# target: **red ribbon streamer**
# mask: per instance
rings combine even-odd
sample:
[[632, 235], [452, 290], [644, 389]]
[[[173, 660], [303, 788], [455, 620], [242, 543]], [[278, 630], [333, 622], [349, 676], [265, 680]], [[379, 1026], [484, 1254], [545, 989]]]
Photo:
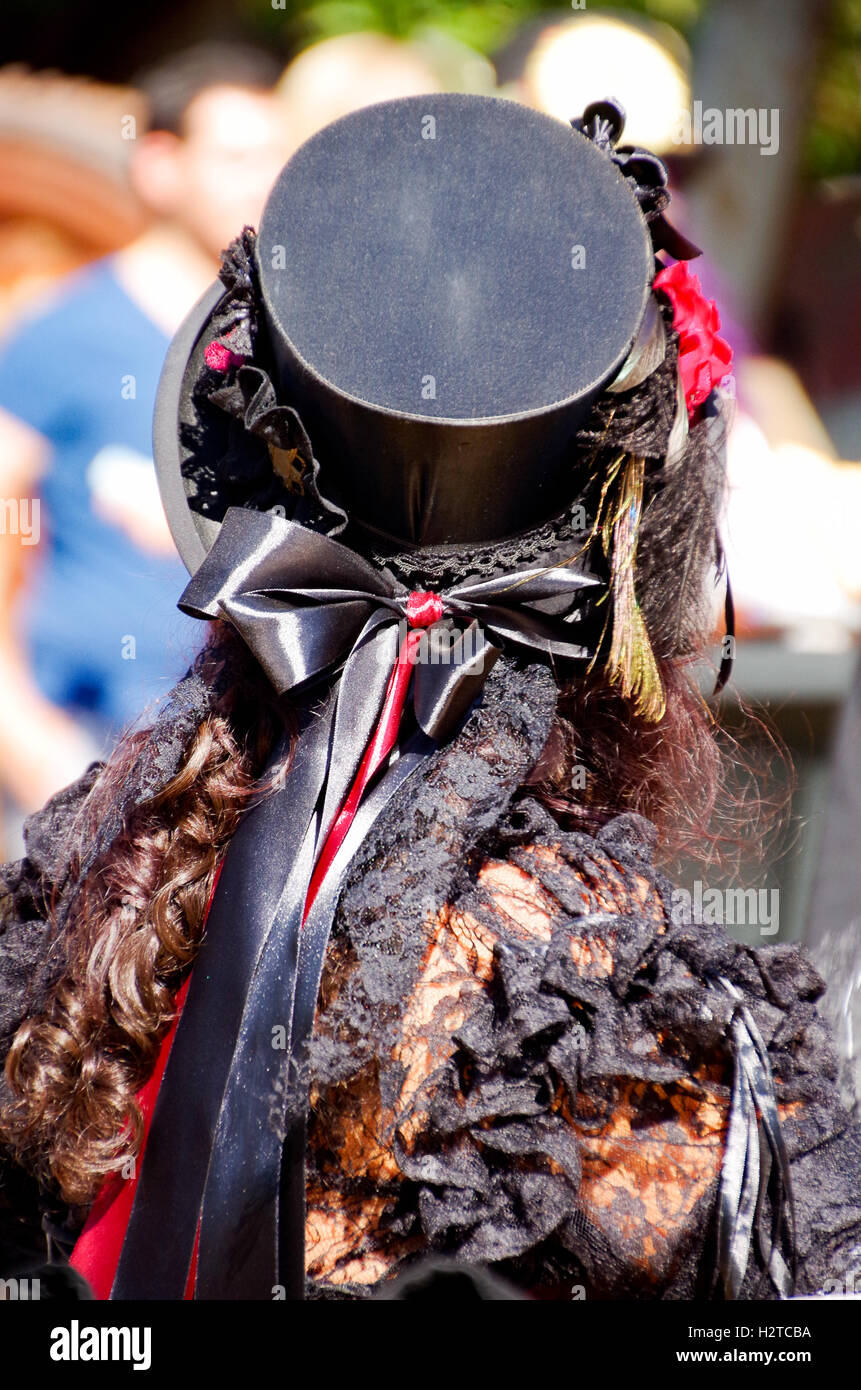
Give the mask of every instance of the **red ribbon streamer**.
[[329, 833], [316, 863], [307, 892], [303, 916], [303, 923], [330, 866], [346, 835], [368, 783], [391, 752], [395, 744], [415, 659], [415, 652], [421, 637], [420, 631], [411, 630], [406, 635], [401, 645], [397, 661], [390, 676], [381, 713], [351, 789]]

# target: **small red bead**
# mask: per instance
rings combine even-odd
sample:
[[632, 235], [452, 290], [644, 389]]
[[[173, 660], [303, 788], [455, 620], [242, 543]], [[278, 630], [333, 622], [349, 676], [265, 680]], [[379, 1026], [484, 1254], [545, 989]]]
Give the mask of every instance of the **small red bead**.
[[406, 615], [409, 625], [414, 628], [425, 628], [440, 620], [443, 616], [443, 602], [441, 598], [432, 592], [413, 591], [408, 596], [406, 604]]

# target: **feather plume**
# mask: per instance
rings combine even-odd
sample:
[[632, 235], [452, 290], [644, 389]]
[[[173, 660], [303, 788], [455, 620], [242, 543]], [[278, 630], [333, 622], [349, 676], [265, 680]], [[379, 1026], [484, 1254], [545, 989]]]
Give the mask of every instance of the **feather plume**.
[[642, 514], [645, 461], [641, 455], [623, 454], [614, 461], [605, 481], [601, 501], [601, 533], [604, 552], [610, 564], [611, 586], [612, 636], [606, 667], [611, 683], [618, 686], [625, 698], [630, 699], [637, 714], [650, 722], [658, 722], [665, 712], [666, 704], [662, 683], [644, 619], [635, 593], [635, 562], [640, 520]]

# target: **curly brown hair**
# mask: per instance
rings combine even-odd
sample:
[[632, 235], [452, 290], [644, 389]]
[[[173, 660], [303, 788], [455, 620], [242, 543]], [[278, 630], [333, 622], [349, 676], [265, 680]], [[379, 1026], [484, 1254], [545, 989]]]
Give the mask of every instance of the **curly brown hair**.
[[[43, 1012], [24, 1021], [11, 1043], [5, 1070], [12, 1101], [0, 1118], [0, 1138], [22, 1165], [72, 1206], [88, 1206], [105, 1176], [117, 1171], [140, 1146], [143, 1122], [135, 1095], [152, 1072], [162, 1040], [174, 1016], [174, 997], [197, 953], [220, 859], [243, 811], [262, 789], [260, 774], [289, 709], [279, 709], [247, 652], [226, 624], [214, 624], [197, 664], [203, 679], [225, 690], [192, 735], [176, 774], [159, 794], [135, 807], [107, 853], [80, 882], [63, 929], [64, 969]], [[86, 800], [79, 834], [83, 840], [107, 812], [149, 736], [145, 729], [121, 739]]]
[[523, 789], [539, 799], [563, 828], [593, 834], [621, 811], [637, 812], [652, 821], [658, 833], [656, 855], [665, 872], [677, 873], [688, 859], [734, 876], [767, 860], [790, 812], [793, 773], [790, 755], [775, 728], [736, 695], [731, 718], [714, 715], [699, 689], [693, 659], [659, 657], [657, 663], [666, 699], [665, 715], [656, 723], [636, 716], [625, 698], [600, 670], [560, 684], [556, 716], [547, 745]]

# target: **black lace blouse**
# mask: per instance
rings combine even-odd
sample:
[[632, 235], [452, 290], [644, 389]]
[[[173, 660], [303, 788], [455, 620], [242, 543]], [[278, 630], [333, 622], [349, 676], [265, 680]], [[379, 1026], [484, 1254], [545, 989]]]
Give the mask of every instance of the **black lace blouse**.
[[[715, 1220], [735, 1065], [728, 1039], [734, 1003], [721, 978], [741, 993], [765, 1042], [775, 1081], [794, 1193], [799, 1292], [816, 1291], [861, 1265], [861, 1136], [838, 1099], [834, 1050], [814, 1003], [823, 986], [802, 950], [792, 945], [754, 949], [731, 942], [721, 927], [672, 922], [671, 885], [653, 866], [654, 830], [641, 816], [621, 814], [595, 836], [563, 831], [522, 785], [547, 738], [556, 692], [548, 671], [499, 663], [463, 731], [400, 790], [377, 822], [348, 870], [328, 951], [306, 1079], [311, 1095], [307, 1172], [306, 1264], [308, 1297], [351, 1299], [379, 1294], [394, 1275], [434, 1253], [489, 1267], [526, 1294], [567, 1299], [576, 1283], [592, 1298], [695, 1298], [715, 1295]], [[28, 822], [26, 860], [3, 868], [0, 894], [0, 1054], [24, 1016], [38, 1009], [62, 961], [62, 933], [51, 943], [46, 906], [65, 891], [65, 832], [99, 770], [95, 768]], [[82, 1218], [37, 1188], [8, 1158], [0, 1163], [0, 1275], [67, 1253]], [[753, 1241], [741, 1297], [776, 1297], [758, 1240]], [[764, 1198], [758, 1224], [764, 1230], [772, 1219]]]

